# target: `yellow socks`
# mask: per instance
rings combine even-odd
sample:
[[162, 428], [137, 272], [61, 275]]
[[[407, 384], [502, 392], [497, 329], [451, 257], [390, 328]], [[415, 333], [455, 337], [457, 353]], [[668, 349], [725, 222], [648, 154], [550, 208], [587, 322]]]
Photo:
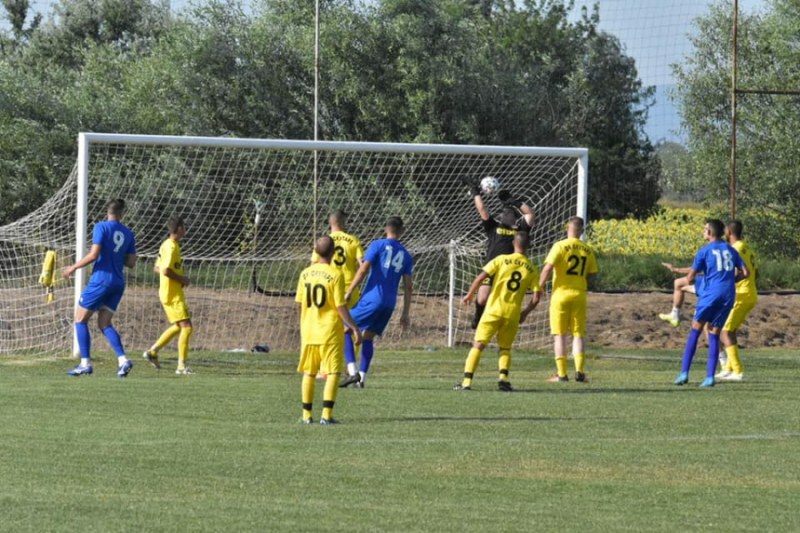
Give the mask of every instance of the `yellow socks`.
[[315, 376], [304, 375], [302, 381], [301, 393], [302, 401], [302, 407], [303, 411], [302, 416], [303, 420], [309, 420], [312, 416], [312, 410], [315, 388]]
[[156, 352], [165, 346], [180, 332], [181, 328], [177, 324], [173, 324], [173, 325], [166, 329], [159, 338], [153, 346], [149, 352]]
[[574, 364], [576, 372], [584, 373], [585, 361], [585, 353], [574, 354]]
[[566, 356], [560, 356], [555, 358], [555, 360], [557, 371], [557, 375], [562, 378], [567, 378], [567, 360]]
[[194, 329], [190, 326], [188, 327], [181, 327], [178, 342], [178, 367], [181, 368], [185, 367], [186, 361], [188, 360], [189, 340]]
[[728, 366], [733, 374], [743, 374], [743, 369], [739, 355], [739, 350], [738, 345], [735, 345], [724, 348], [728, 358]]
[[498, 366], [499, 370], [499, 381], [507, 381], [508, 377], [511, 359], [511, 353], [510, 349], [500, 349], [499, 352]]
[[323, 402], [322, 419], [331, 420], [334, 405], [338, 391], [338, 388], [340, 380], [340, 374], [328, 374], [323, 395]]
[[462, 384], [463, 387], [470, 387], [472, 383], [475, 371], [480, 361], [482, 352], [476, 348], [472, 347], [469, 353], [465, 364], [464, 377]]

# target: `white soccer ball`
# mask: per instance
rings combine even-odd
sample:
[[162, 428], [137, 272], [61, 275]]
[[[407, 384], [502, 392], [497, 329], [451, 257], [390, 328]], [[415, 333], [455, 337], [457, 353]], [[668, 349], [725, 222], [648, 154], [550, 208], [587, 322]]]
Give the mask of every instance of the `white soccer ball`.
[[488, 176], [481, 179], [480, 185], [481, 191], [485, 194], [490, 195], [496, 193], [500, 188], [500, 183], [498, 179], [492, 176]]

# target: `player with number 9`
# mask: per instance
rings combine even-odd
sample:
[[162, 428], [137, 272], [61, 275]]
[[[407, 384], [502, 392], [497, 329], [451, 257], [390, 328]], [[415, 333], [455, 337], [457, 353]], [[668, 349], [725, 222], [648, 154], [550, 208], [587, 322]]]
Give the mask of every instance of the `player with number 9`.
[[[539, 275], [538, 269], [525, 255], [530, 242], [529, 234], [519, 232], [513, 238], [514, 253], [497, 256], [484, 266], [481, 273], [476, 276], [462, 302], [469, 305], [485, 280], [491, 277], [493, 281], [485, 309], [477, 325], [473, 344], [467, 358], [462, 382], [454, 386], [454, 390], [461, 391], [471, 390], [474, 376], [483, 351], [491, 340], [496, 337], [499, 350], [498, 366], [499, 370], [498, 390], [506, 392], [514, 391], [508, 379], [511, 359], [511, 347], [517, 335], [519, 326], [540, 301], [540, 289], [537, 283]], [[533, 290], [533, 296], [524, 310], [520, 309], [528, 289]]]
[[80, 260], [63, 271], [63, 277], [68, 278], [78, 269], [93, 264], [92, 274], [80, 297], [79, 304], [75, 311], [75, 333], [81, 356], [81, 362], [66, 374], [73, 376], [88, 375], [93, 373], [91, 358], [91, 338], [88, 326], [89, 319], [97, 311], [98, 325], [117, 355], [118, 361], [117, 377], [123, 378], [128, 375], [133, 365], [128, 359], [119, 334], [112, 324], [112, 319], [124, 293], [126, 282], [123, 267], [133, 268], [136, 263], [136, 248], [134, 234], [122, 221], [126, 208], [124, 200], [116, 199], [109, 202], [107, 206], [107, 220], [97, 223], [93, 229], [92, 244], [89, 253]]
[[581, 217], [573, 216], [567, 222], [567, 238], [559, 241], [554, 244], [546, 257], [539, 281], [542, 291], [552, 272], [552, 288], [549, 312], [551, 332], [554, 337], [554, 350], [557, 373], [548, 380], [554, 383], [568, 381], [567, 368], [567, 336], [572, 335], [572, 350], [576, 374], [575, 381], [586, 382], [585, 368], [585, 334], [588, 279], [598, 271], [595, 253], [589, 245], [579, 239], [584, 231], [584, 221]]
[[328, 235], [317, 240], [314, 249], [320, 261], [302, 270], [298, 282], [295, 300], [298, 304], [301, 328], [301, 353], [298, 369], [303, 375], [301, 394], [303, 423], [311, 424], [316, 374], [322, 372], [327, 376], [323, 396], [323, 408], [320, 423], [324, 425], [335, 423], [332, 416], [343, 364], [344, 336], [344, 326], [354, 330], [356, 346], [361, 343], [361, 336], [346, 305], [344, 279], [341, 271], [331, 265], [335, 250], [334, 242]]
[[413, 288], [412, 280], [413, 266], [413, 259], [408, 251], [399, 240], [404, 232], [403, 220], [399, 217], [390, 217], [387, 221], [384, 229], [386, 237], [372, 242], [366, 252], [362, 264], [344, 296], [349, 300], [365, 278], [367, 279], [362, 295], [351, 311], [356, 324], [363, 332], [363, 344], [359, 371], [355, 373], [355, 351], [349, 351], [345, 345], [345, 355], [349, 375], [341, 383], [342, 387], [354, 385], [363, 389], [374, 352], [374, 337], [382, 334], [392, 315], [396, 305], [399, 286], [402, 280], [404, 292], [402, 313], [400, 323], [404, 330], [409, 327], [410, 304]]

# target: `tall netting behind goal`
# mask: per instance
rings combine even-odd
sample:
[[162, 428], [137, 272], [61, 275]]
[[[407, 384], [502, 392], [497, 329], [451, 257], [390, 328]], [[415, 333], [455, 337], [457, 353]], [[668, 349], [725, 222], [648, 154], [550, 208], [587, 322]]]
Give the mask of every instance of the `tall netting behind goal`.
[[[129, 205], [125, 221], [136, 233], [139, 263], [128, 275], [128, 287], [115, 321], [130, 353], [148, 347], [166, 326], [158, 298], [158, 276], [152, 271], [159, 247], [167, 235], [164, 223], [172, 213], [185, 217], [188, 232], [182, 244], [186, 272], [192, 282], [186, 293], [195, 326], [193, 350], [242, 350], [262, 343], [279, 350], [297, 349], [299, 340], [294, 292], [299, 271], [308, 265], [314, 238], [326, 233], [327, 213], [338, 208], [349, 213], [348, 231], [358, 236], [364, 245], [381, 236], [386, 218], [401, 215], [407, 228], [403, 241], [415, 258], [412, 328], [404, 334], [394, 318], [380, 342], [397, 347], [445, 346], [471, 341], [470, 310], [459, 301], [484, 262], [485, 238], [472, 199], [460, 177], [497, 176], [503, 187], [528, 200], [537, 214], [530, 256], [540, 264], [551, 244], [564, 235], [564, 221], [575, 213], [585, 214], [587, 153], [584, 149], [530, 148], [257, 140], [82, 134], [79, 163], [61, 190], [36, 212], [0, 230], [0, 352], [69, 353], [72, 349], [72, 311], [84, 278], [66, 282], [59, 276], [62, 269], [89, 248], [92, 224], [103, 219], [108, 198], [124, 198]], [[542, 305], [521, 329], [518, 343], [524, 347], [543, 347], [547, 342], [546, 305]], [[46, 250], [55, 250], [54, 278], [40, 280]], [[497, 198], [486, 198], [491, 212], [500, 211]]]

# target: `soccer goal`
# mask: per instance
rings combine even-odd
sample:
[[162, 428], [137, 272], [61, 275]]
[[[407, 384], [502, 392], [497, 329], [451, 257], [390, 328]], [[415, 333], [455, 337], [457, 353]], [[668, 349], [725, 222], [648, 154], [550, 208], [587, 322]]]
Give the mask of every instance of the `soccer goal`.
[[[472, 341], [471, 312], [459, 302], [483, 262], [485, 239], [472, 198], [460, 178], [494, 176], [516, 196], [525, 197], [536, 215], [530, 256], [540, 264], [551, 244], [564, 236], [564, 220], [575, 214], [586, 217], [587, 149], [302, 141], [80, 133], [77, 165], [60, 191], [36, 211], [0, 230], [0, 352], [52, 353], [72, 350], [72, 313], [85, 279], [85, 272], [66, 282], [58, 273], [89, 249], [92, 224], [104, 218], [106, 201], [123, 197], [129, 206], [125, 221], [136, 233], [139, 263], [129, 274], [126, 294], [115, 319], [127, 349], [134, 354], [150, 345], [166, 325], [157, 295], [158, 277], [152, 270], [160, 244], [166, 236], [165, 222], [172, 213], [185, 217], [188, 231], [182, 245], [186, 271], [193, 284], [186, 291], [196, 330], [191, 345], [196, 350], [245, 350], [265, 344], [276, 350], [292, 350], [299, 346], [297, 310], [293, 298], [298, 273], [308, 264], [315, 238], [326, 233], [327, 213], [338, 208], [350, 213], [348, 231], [358, 236], [365, 246], [380, 236], [387, 217], [401, 215], [407, 228], [403, 240], [416, 260], [410, 330], [404, 333], [396, 322], [390, 325], [380, 343], [397, 347], [444, 347]], [[545, 305], [541, 306], [521, 329], [518, 343], [523, 347], [549, 346]], [[495, 196], [485, 200], [494, 214], [501, 208]], [[44, 263], [48, 250], [51, 267]]]

